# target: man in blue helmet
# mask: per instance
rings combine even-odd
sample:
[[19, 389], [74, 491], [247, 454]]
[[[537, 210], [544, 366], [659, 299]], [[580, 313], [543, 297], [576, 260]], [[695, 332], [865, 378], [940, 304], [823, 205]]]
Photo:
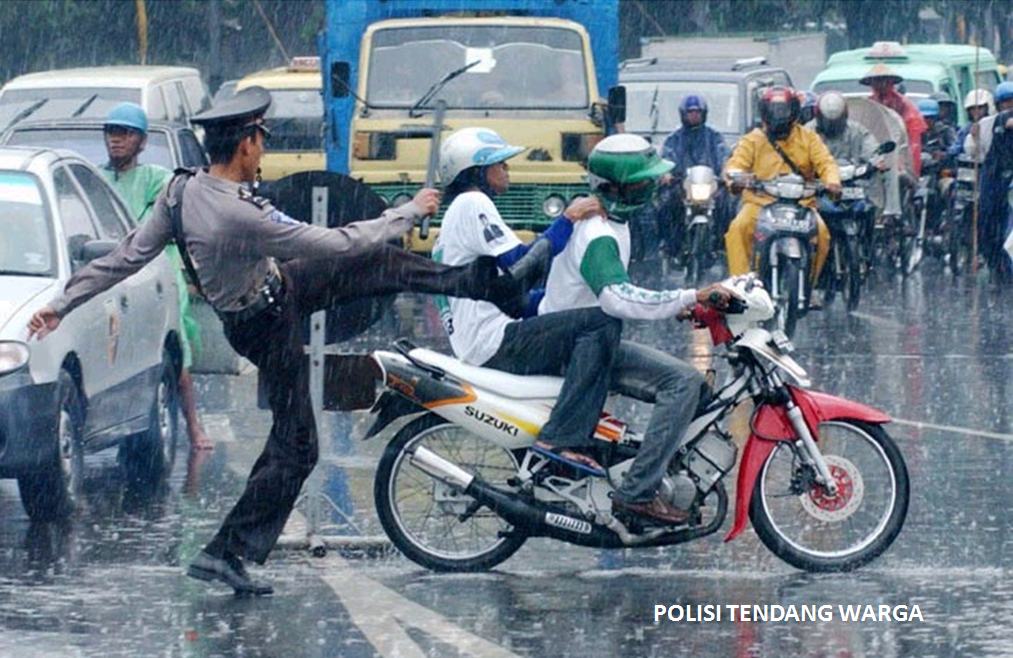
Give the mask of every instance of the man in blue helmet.
[[[150, 214], [159, 195], [173, 174], [169, 169], [153, 164], [139, 164], [139, 157], [146, 146], [148, 127], [147, 115], [138, 104], [123, 102], [114, 107], [107, 117], [104, 126], [105, 141], [109, 160], [101, 169], [106, 178], [127, 204], [138, 223], [144, 222]], [[213, 445], [202, 427], [197, 412], [190, 369], [193, 361], [193, 349], [200, 346], [200, 328], [192, 312], [190, 298], [178, 251], [174, 245], [166, 247], [166, 253], [176, 266], [183, 360], [179, 381], [181, 408], [186, 419], [191, 447], [198, 450], [212, 449]]]
[[923, 141], [922, 149], [924, 166], [927, 162], [926, 155], [933, 161], [937, 163], [947, 158], [947, 153], [956, 139], [956, 131], [953, 127], [942, 120], [940, 103], [936, 100], [931, 98], [923, 98], [918, 101], [917, 105], [928, 127], [922, 137]]
[[[681, 126], [667, 137], [662, 147], [662, 157], [674, 163], [674, 174], [667, 174], [661, 178], [661, 184], [669, 189], [662, 191], [671, 214], [667, 216], [674, 233], [661, 232], [676, 243], [681, 242], [682, 226], [682, 205], [677, 186], [673, 191], [672, 184], [679, 181], [686, 170], [694, 166], [708, 166], [717, 174], [721, 172], [730, 152], [721, 133], [707, 126], [708, 104], [701, 95], [692, 94], [683, 98], [679, 107]], [[715, 236], [723, 236], [732, 215], [731, 200], [725, 189], [719, 186], [715, 209]]]

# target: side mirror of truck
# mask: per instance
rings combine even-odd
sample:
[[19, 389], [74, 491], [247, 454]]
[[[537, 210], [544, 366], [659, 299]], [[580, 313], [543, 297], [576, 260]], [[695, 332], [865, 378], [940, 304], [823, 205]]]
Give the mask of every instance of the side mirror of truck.
[[343, 98], [349, 96], [351, 92], [350, 85], [350, 64], [346, 62], [337, 61], [339, 62], [332, 62], [330, 72], [330, 84], [332, 96], [338, 98]]
[[609, 124], [613, 125], [624, 123], [626, 119], [626, 87], [619, 85], [609, 89], [608, 96], [608, 110]]

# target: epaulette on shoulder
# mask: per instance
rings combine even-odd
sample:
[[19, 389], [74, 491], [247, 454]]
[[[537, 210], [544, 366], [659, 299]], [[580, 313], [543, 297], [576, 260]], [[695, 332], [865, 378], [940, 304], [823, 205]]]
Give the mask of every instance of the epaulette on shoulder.
[[250, 203], [251, 203], [260, 209], [264, 209], [270, 205], [270, 201], [262, 197], [255, 195], [246, 188], [240, 187], [239, 190], [239, 198]]

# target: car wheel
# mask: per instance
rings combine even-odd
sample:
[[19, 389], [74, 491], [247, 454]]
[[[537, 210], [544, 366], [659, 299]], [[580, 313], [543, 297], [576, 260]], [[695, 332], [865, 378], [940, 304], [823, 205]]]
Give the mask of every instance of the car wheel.
[[180, 421], [179, 419], [178, 370], [170, 353], [166, 351], [163, 355], [158, 382], [149, 415], [148, 427], [145, 432], [129, 438], [121, 448], [124, 457], [123, 461], [130, 478], [139, 482], [157, 484], [170, 471], [175, 460]]
[[57, 383], [56, 395], [57, 405], [54, 426], [53, 449], [45, 462], [31, 473], [27, 473], [17, 476], [23, 506], [31, 520], [44, 521], [65, 518], [71, 515], [76, 508], [83, 481], [83, 433], [85, 410], [82, 396], [76, 383], [68, 371], [61, 371]]

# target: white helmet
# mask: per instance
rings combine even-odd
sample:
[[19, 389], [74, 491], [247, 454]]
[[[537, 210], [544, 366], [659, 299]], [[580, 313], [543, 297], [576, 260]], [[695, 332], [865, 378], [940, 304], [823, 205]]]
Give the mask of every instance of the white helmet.
[[526, 147], [508, 145], [495, 131], [487, 128], [473, 127], [459, 130], [453, 133], [443, 142], [440, 152], [440, 177], [444, 186], [451, 184], [463, 170], [476, 166], [487, 166], [509, 159], [522, 152]]
[[761, 280], [753, 273], [732, 277], [719, 283], [736, 297], [745, 302], [746, 307], [743, 313], [727, 314], [725, 320], [730, 332], [736, 337], [741, 335], [748, 329], [774, 316], [774, 305]]
[[974, 89], [967, 94], [964, 100], [964, 106], [966, 110], [981, 105], [987, 105], [988, 109], [988, 114], [995, 114], [994, 97], [990, 91], [983, 89]]
[[819, 113], [826, 119], [830, 121], [836, 121], [847, 114], [847, 104], [845, 98], [840, 92], [834, 91], [830, 91], [822, 94], [819, 98], [817, 104]]

